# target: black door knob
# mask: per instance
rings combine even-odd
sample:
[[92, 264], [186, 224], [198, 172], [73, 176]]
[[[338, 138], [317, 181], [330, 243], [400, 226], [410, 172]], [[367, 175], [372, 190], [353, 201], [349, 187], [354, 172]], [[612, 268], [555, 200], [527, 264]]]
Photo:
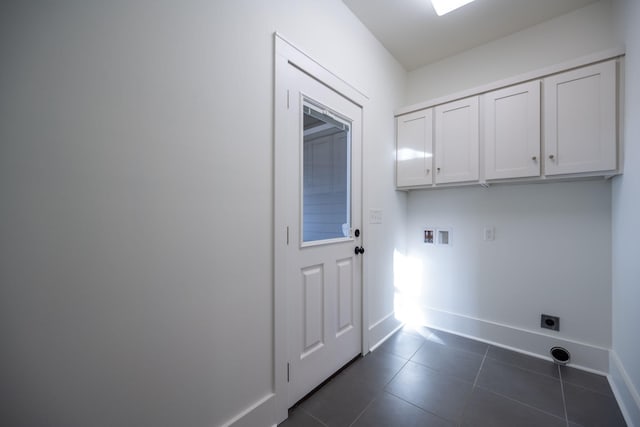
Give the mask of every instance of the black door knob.
[[363, 254], [365, 251], [366, 250], [362, 247], [358, 247], [356, 246], [354, 251], [356, 255], [361, 254]]

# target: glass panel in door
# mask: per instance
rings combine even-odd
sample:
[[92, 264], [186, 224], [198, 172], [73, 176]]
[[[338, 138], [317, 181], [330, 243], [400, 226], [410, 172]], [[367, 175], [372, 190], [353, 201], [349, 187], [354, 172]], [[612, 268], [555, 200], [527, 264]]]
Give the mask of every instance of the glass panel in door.
[[350, 165], [351, 155], [351, 140], [350, 123], [336, 114], [317, 105], [306, 99], [303, 105], [303, 158], [302, 213], [302, 229], [303, 245], [350, 238], [351, 220], [351, 169]]

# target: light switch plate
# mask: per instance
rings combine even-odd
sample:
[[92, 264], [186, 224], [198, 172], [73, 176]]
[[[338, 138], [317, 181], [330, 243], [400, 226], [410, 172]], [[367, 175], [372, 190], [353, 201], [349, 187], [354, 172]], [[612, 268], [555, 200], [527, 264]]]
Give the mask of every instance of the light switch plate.
[[495, 228], [490, 226], [486, 227], [485, 227], [483, 231], [483, 237], [485, 241], [491, 241], [495, 240]]
[[372, 224], [381, 224], [383, 220], [383, 211], [380, 209], [370, 209], [369, 214], [369, 223]]

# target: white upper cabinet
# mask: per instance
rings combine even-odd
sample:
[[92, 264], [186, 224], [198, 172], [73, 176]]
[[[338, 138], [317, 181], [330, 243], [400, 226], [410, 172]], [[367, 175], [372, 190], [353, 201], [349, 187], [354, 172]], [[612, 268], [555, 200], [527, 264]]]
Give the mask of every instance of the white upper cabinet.
[[563, 180], [568, 178], [609, 177], [621, 173], [619, 155], [622, 151], [618, 139], [618, 121], [619, 99], [618, 66], [622, 52], [613, 57], [609, 52], [550, 67], [404, 108], [397, 114], [397, 187], [412, 188], [478, 184], [485, 185], [501, 182], [526, 182]]
[[402, 187], [432, 185], [433, 143], [433, 109], [427, 109], [397, 117], [397, 171], [397, 186]]
[[436, 184], [458, 182], [475, 181], [479, 180], [479, 134], [478, 97], [474, 96], [435, 107], [435, 163], [436, 169], [435, 180]]
[[615, 170], [617, 165], [616, 116], [616, 61], [609, 61], [544, 78], [545, 175], [552, 175]]
[[502, 179], [528, 177], [535, 177], [540, 175], [540, 80], [526, 83], [483, 94], [484, 145], [485, 179]]

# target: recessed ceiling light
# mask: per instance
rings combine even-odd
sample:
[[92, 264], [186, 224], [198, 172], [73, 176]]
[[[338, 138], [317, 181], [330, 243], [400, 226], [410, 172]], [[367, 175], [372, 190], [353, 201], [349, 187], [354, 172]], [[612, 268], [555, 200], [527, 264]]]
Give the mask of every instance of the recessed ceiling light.
[[444, 15], [469, 3], [475, 0], [430, 0], [438, 16]]

